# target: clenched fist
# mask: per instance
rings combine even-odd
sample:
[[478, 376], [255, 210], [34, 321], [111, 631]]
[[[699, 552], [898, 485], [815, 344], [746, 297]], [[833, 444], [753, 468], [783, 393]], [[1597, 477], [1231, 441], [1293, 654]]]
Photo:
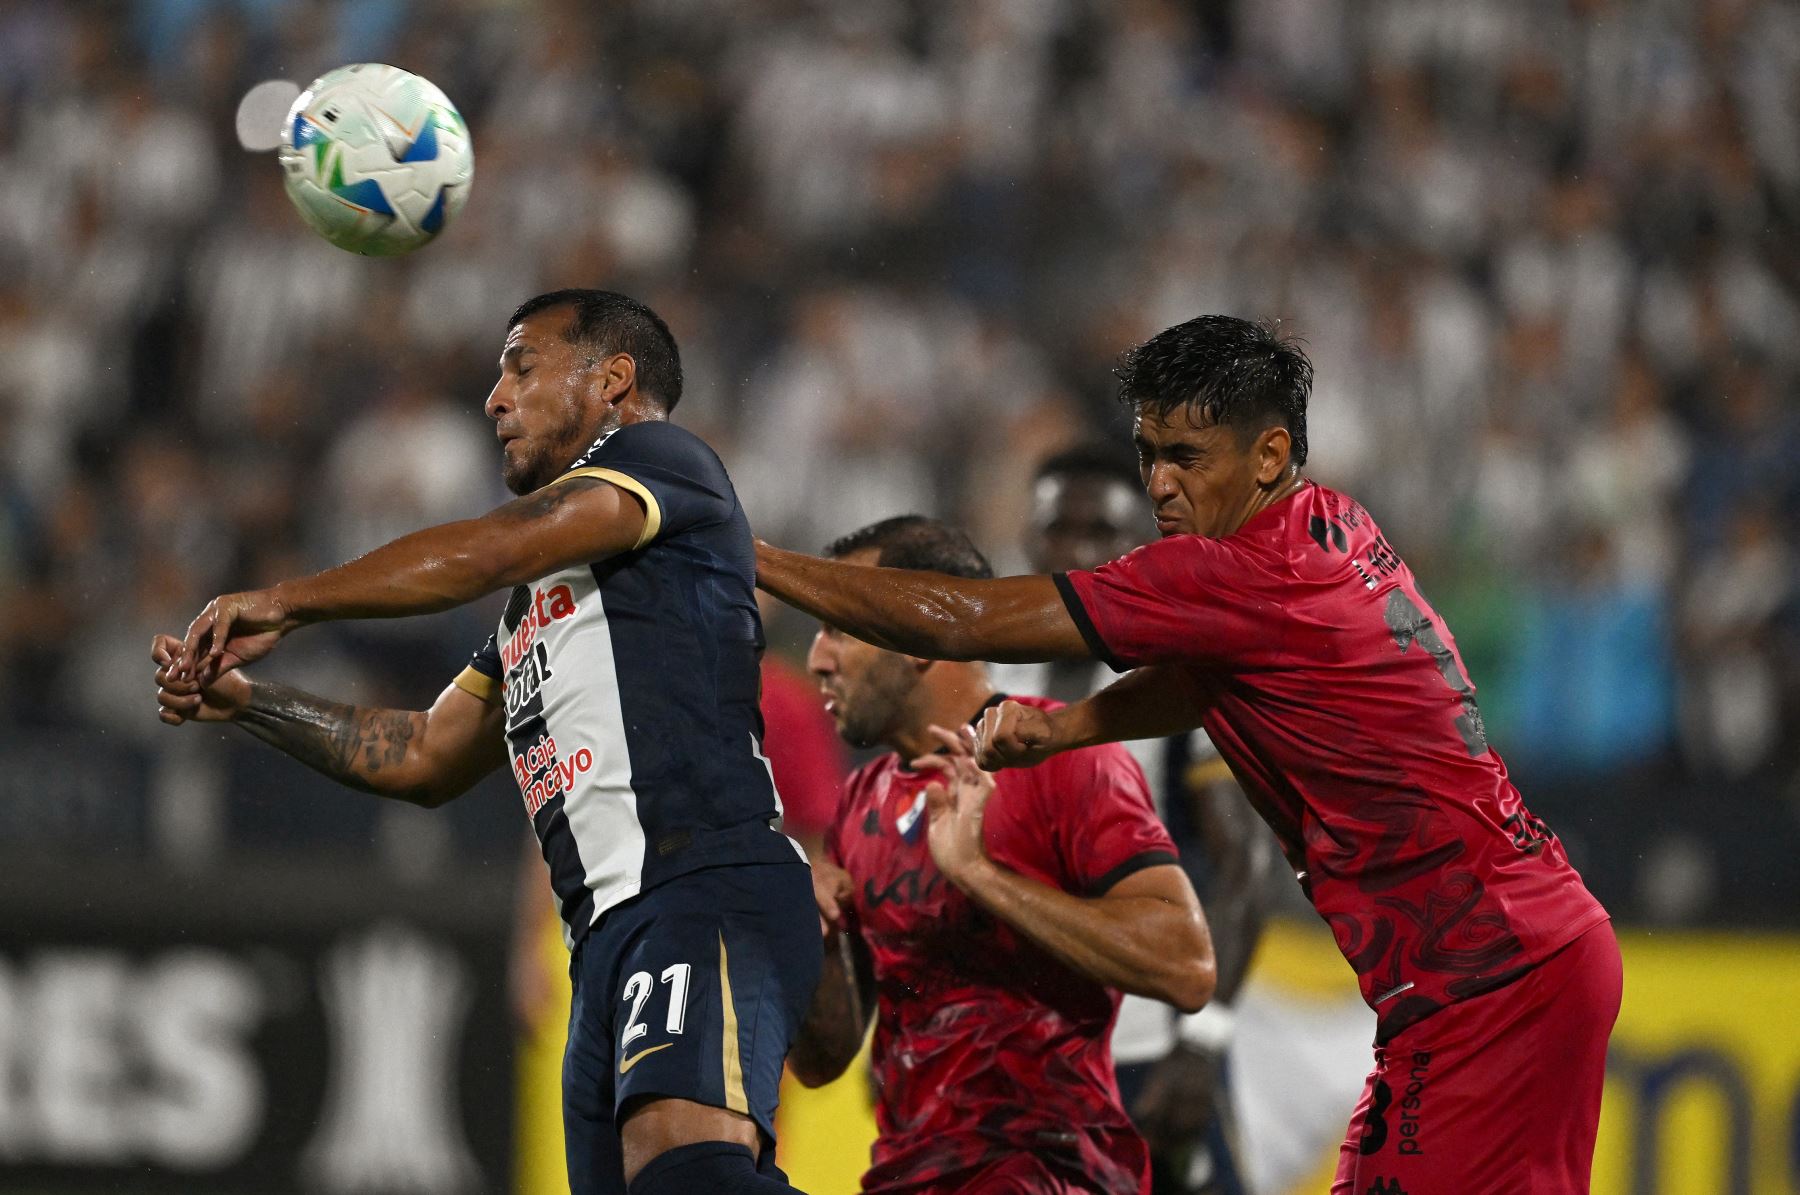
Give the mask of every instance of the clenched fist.
[[976, 730], [975, 760], [983, 770], [994, 771], [1009, 767], [1032, 767], [1065, 749], [1058, 740], [1051, 712], [1012, 701], [1007, 701], [984, 711]]

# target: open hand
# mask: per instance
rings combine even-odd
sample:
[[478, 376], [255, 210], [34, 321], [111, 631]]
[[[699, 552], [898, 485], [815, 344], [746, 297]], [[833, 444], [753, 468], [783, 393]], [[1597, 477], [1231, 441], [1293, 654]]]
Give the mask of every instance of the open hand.
[[220, 722], [233, 720], [249, 702], [251, 688], [249, 680], [239, 673], [222, 674], [203, 684], [200, 679], [179, 673], [176, 666], [182, 647], [182, 641], [170, 635], [160, 634], [153, 638], [151, 657], [157, 666], [156, 677], [160, 720], [169, 725], [180, 725], [187, 721]]
[[973, 733], [966, 729], [958, 733], [932, 725], [930, 732], [944, 744], [946, 750], [911, 761], [915, 770], [936, 772], [940, 778], [925, 789], [929, 821], [927, 835], [929, 850], [942, 876], [961, 887], [970, 875], [988, 861], [983, 834], [984, 811], [995, 789], [995, 778], [975, 764]]
[[176, 674], [207, 681], [269, 654], [281, 637], [299, 625], [273, 589], [224, 595], [213, 599], [191, 623], [175, 663]]
[[1008, 700], [986, 710], [974, 732], [974, 760], [982, 768], [994, 772], [1008, 767], [1032, 767], [1059, 752], [1049, 711]]

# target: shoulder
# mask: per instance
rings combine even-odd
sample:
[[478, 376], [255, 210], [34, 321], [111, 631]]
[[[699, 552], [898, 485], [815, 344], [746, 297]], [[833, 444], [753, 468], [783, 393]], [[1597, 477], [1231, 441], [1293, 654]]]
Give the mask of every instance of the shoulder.
[[635, 460], [668, 465], [698, 465], [708, 468], [721, 467], [717, 455], [707, 443], [691, 431], [663, 420], [648, 420], [622, 426], [599, 442], [579, 463], [602, 464], [615, 460]]
[[880, 791], [890, 783], [897, 766], [897, 757], [890, 753], [882, 756], [851, 771], [845, 780], [845, 798], [843, 806], [846, 810]]
[[1109, 743], [1063, 752], [1030, 769], [1002, 772], [1000, 776], [1015, 775], [1028, 787], [1044, 819], [1077, 828], [1105, 818], [1107, 812], [1121, 805], [1153, 807], [1143, 769], [1122, 743]]

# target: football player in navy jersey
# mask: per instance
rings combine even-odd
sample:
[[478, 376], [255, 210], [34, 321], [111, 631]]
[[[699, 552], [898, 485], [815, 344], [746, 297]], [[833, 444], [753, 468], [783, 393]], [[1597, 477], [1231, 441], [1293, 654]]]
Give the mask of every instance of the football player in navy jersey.
[[[805, 856], [780, 830], [780, 804], [761, 745], [758, 681], [763, 636], [754, 598], [751, 530], [720, 460], [701, 440], [667, 421], [683, 385], [677, 345], [661, 319], [640, 303], [609, 291], [565, 290], [532, 298], [513, 314], [486, 413], [495, 423], [507, 486], [520, 497], [485, 516], [418, 531], [333, 570], [209, 602], [182, 640], [160, 635], [153, 645], [163, 721], [230, 721], [328, 776], [367, 792], [435, 807], [499, 767], [510, 765], [541, 846], [572, 955], [573, 1005], [564, 1068], [564, 1129], [573, 1195], [792, 1191], [774, 1163], [774, 1110], [783, 1061], [818, 981], [821, 948]], [[449, 609], [505, 588], [512, 594], [497, 630], [427, 711], [364, 709], [322, 699], [239, 672], [309, 622], [416, 615]]]

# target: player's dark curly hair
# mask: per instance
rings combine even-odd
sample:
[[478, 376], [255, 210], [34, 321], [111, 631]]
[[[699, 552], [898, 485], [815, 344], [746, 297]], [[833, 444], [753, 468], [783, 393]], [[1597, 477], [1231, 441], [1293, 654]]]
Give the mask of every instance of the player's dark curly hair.
[[1120, 482], [1137, 491], [1142, 483], [1139, 471], [1127, 445], [1110, 441], [1081, 444], [1057, 453], [1043, 460], [1034, 472], [1034, 482], [1053, 477], [1066, 479], [1085, 478]]
[[963, 531], [940, 520], [910, 513], [882, 520], [835, 540], [825, 548], [824, 556], [838, 558], [869, 549], [879, 550], [875, 563], [883, 567], [938, 572], [969, 579], [990, 579], [994, 575], [990, 563]]
[[1291, 463], [1298, 468], [1307, 460], [1306, 409], [1313, 377], [1312, 365], [1296, 341], [1280, 335], [1268, 325], [1222, 315], [1206, 315], [1172, 326], [1125, 353], [1115, 373], [1120, 383], [1119, 399], [1131, 408], [1166, 416], [1180, 406], [1191, 406], [1204, 424], [1237, 427], [1245, 437], [1280, 422], [1291, 434]]
[[683, 377], [678, 346], [664, 320], [645, 304], [619, 293], [594, 289], [568, 288], [541, 294], [519, 305], [507, 323], [508, 330], [540, 311], [565, 305], [573, 308], [573, 319], [564, 337], [571, 343], [581, 346], [593, 360], [614, 353], [630, 354], [636, 365], [637, 389], [659, 402], [665, 411], [672, 411], [682, 395]]

